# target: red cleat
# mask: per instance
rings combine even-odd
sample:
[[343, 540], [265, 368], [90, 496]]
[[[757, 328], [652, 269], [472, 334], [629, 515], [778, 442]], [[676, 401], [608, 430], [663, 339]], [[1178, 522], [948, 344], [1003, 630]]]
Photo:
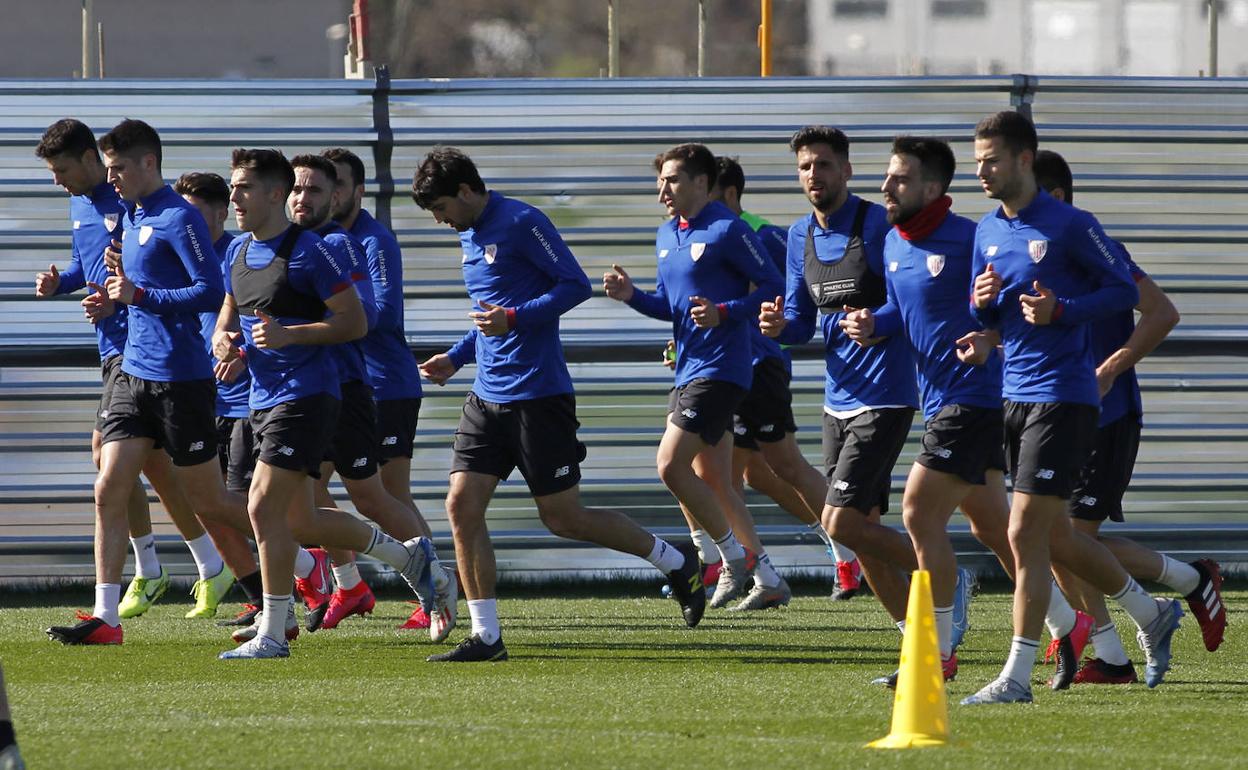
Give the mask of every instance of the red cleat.
[[1085, 660], [1074, 678], [1074, 683], [1105, 684], [1129, 684], [1138, 682], [1138, 677], [1132, 664], [1116, 665], [1110, 664], [1099, 658]]
[[334, 591], [330, 574], [329, 559], [327, 552], [320, 548], [313, 548], [308, 551], [314, 557], [315, 563], [312, 571], [307, 578], [295, 578], [295, 588], [308, 610], [313, 611], [328, 603]]
[[855, 596], [861, 588], [861, 568], [859, 562], [855, 560], [838, 562], [836, 566], [837, 577], [836, 582], [836, 588], [831, 598], [836, 601], [845, 601]]
[[328, 605], [328, 609], [320, 626], [321, 629], [333, 629], [343, 620], [352, 615], [364, 616], [371, 613], [375, 606], [375, 596], [367, 584], [362, 581], [350, 590], [337, 589], [333, 594]]
[[942, 657], [941, 665], [943, 678], [947, 682], [955, 679], [958, 671], [958, 664], [956, 652], [946, 659]]
[[[423, 607], [418, 606], [416, 610], [409, 616], [408, 620], [398, 627], [401, 630], [415, 630], [428, 629], [430, 626], [430, 619]], [[419, 602], [408, 602], [410, 603], [419, 605]]]
[[1081, 611], [1076, 611], [1076, 622], [1071, 631], [1061, 638], [1053, 639], [1046, 651], [1045, 662], [1056, 657], [1055, 673], [1048, 683], [1052, 690], [1065, 690], [1073, 683], [1080, 667], [1080, 659], [1095, 627], [1095, 621], [1091, 616]]
[[80, 611], [75, 616], [79, 622], [73, 626], [56, 626], [46, 629], [49, 638], [55, 641], [59, 641], [66, 645], [120, 645], [123, 641], [123, 633], [120, 625], [110, 626], [101, 619]]
[[1223, 640], [1227, 622], [1226, 608], [1221, 595], [1222, 579], [1218, 563], [1207, 558], [1190, 563], [1200, 575], [1200, 581], [1196, 589], [1185, 597], [1187, 604], [1200, 625], [1204, 644], [1207, 650], [1211, 652], [1216, 651]]
[[704, 564], [703, 575], [703, 583], [706, 588], [708, 598], [713, 593], [718, 581], [720, 572], [722, 568], [722, 560], [708, 564]]

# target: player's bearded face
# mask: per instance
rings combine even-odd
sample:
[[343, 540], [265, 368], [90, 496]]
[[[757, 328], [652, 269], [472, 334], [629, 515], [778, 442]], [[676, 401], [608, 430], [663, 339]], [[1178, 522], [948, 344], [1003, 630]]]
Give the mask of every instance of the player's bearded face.
[[329, 219], [334, 199], [332, 192], [332, 182], [323, 171], [306, 167], [295, 168], [295, 183], [288, 201], [292, 220], [302, 226], [314, 229], [322, 225]]
[[852, 173], [851, 167], [826, 144], [816, 143], [799, 148], [796, 155], [799, 177], [804, 192], [813, 207], [821, 211], [828, 211], [840, 204], [846, 192], [847, 183]]
[[1016, 153], [1009, 149], [1001, 137], [977, 138], [975, 142], [975, 155], [977, 166], [977, 175], [987, 197], [998, 200], [1009, 200], [1019, 193], [1023, 185], [1023, 174], [1031, 172], [1023, 167], [1020, 153]]
[[899, 224], [905, 222], [922, 210], [925, 205], [920, 163], [916, 159], [907, 155], [894, 155], [891, 159], [884, 182], [881, 188], [885, 205], [887, 219], [890, 224]]

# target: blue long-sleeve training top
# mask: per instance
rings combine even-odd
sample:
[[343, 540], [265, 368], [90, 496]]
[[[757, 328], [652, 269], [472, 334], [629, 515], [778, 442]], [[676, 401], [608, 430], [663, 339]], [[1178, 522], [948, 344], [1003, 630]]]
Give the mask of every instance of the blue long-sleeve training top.
[[360, 342], [369, 376], [372, 381], [377, 402], [422, 397], [421, 377], [415, 358], [407, 344], [404, 327], [403, 266], [399, 244], [392, 232], [364, 210], [360, 210], [349, 232], [363, 245], [377, 308], [377, 322]]
[[[334, 252], [338, 262], [345, 266], [351, 281], [360, 297], [369, 331], [375, 327], [378, 315], [377, 305], [373, 291], [372, 281], [366, 266], [366, 259], [362, 245], [344, 228], [336, 222], [331, 221], [317, 231], [329, 249]], [[332, 352], [342, 383], [358, 381], [371, 386], [360, 339], [332, 346]]]
[[[786, 270], [787, 248], [787, 231], [749, 212], [743, 211], [740, 216], [754, 231], [783, 281]], [[783, 361], [787, 369], [791, 369], [791, 358], [778, 342], [762, 334], [756, 322], [751, 324], [752, 363], [756, 366], [766, 358], [774, 357]]]
[[[88, 281], [102, 286], [110, 274], [104, 262], [104, 251], [113, 239], [121, 241], [123, 237], [123, 219], [128, 209], [111, 184], [103, 182], [86, 194], [71, 196], [70, 207], [72, 255], [70, 265], [61, 273], [56, 295], [69, 294], [85, 287]], [[97, 321], [94, 325], [101, 360], [124, 352], [127, 335], [127, 306], [115, 302], [115, 312]]]
[[[233, 382], [227, 384], [217, 379], [216, 416], [237, 418], [246, 417], [249, 411], [250, 376], [245, 368]], [[213, 312], [205, 312], [201, 314], [203, 338], [211, 356], [212, 343], [220, 310]], [[235, 238], [233, 234], [226, 232], [214, 244], [214, 251], [218, 257], [222, 266], [223, 281], [228, 265], [226, 258], [228, 248]]]
[[[1100, 426], [1104, 426], [1129, 415], [1138, 422], [1142, 421], [1142, 399], [1136, 369], [1132, 367], [1118, 376], [1101, 402]], [[1090, 325], [1094, 365], [1098, 366], [1125, 344], [1135, 330], [1135, 314], [1133, 309], [1117, 313]], [[1136, 264], [1123, 246], [1122, 251], [1128, 270], [1137, 284], [1147, 276], [1146, 272]]]

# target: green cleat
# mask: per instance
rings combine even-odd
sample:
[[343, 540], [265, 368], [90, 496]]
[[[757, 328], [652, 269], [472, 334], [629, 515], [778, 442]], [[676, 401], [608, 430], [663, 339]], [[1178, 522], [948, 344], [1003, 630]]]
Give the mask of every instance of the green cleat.
[[195, 608], [186, 613], [185, 618], [214, 618], [220, 603], [234, 583], [234, 576], [227, 567], [223, 565], [220, 571], [213, 577], [196, 581], [191, 592], [196, 600]]
[[143, 614], [168, 590], [171, 580], [163, 565], [158, 578], [141, 578], [136, 576], [130, 583], [118, 606], [119, 616], [123, 619], [134, 618]]

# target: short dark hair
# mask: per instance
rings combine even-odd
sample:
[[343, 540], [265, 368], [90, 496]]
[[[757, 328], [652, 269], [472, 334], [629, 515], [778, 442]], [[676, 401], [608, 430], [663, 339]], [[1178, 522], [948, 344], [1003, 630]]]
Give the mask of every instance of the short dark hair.
[[926, 181], [936, 181], [940, 183], [942, 195], [947, 192], [953, 177], [956, 166], [954, 154], [948, 143], [938, 138], [902, 135], [895, 138], [891, 150], [892, 155], [903, 154], [913, 156], [919, 161], [921, 174]]
[[350, 168], [353, 186], [363, 185], [365, 181], [365, 167], [358, 155], [347, 149], [339, 147], [324, 150], [321, 155], [336, 164], [340, 163], [345, 164]]
[[1073, 176], [1070, 168], [1063, 156], [1053, 150], [1039, 150], [1036, 154], [1033, 170], [1034, 175], [1039, 186], [1049, 192], [1061, 188], [1065, 195], [1065, 202], [1073, 205]]
[[731, 187], [736, 189], [739, 196], [743, 195], [745, 190], [745, 176], [741, 166], [736, 158], [719, 155], [716, 159], [717, 171], [717, 184], [721, 190]]
[[438, 146], [427, 154], [418, 167], [414, 175], [412, 186], [412, 195], [417, 205], [423, 209], [428, 209], [438, 197], [455, 197], [458, 193], [460, 184], [465, 184], [474, 192], [483, 193], [487, 190], [474, 162], [458, 148]]
[[89, 127], [81, 121], [73, 118], [66, 118], [53, 123], [44, 133], [35, 151], [38, 158], [45, 159], [66, 155], [80, 158], [86, 151], [91, 151], [99, 159], [99, 150], [93, 133]]
[[675, 146], [657, 155], [654, 162], [655, 172], [660, 171], [664, 163], [674, 160], [681, 164], [681, 169], [691, 178], [700, 175], [706, 175], [708, 191], [716, 185], [718, 169], [715, 156], [705, 145], [694, 143], [684, 143]]
[[173, 186], [174, 191], [183, 196], [192, 196], [213, 204], [228, 206], [230, 195], [228, 183], [219, 174], [208, 172], [188, 172], [179, 177]]
[[105, 153], [138, 157], [148, 154], [155, 155], [158, 169], [162, 162], [162, 148], [160, 136], [149, 124], [140, 120], [127, 118], [118, 124], [99, 140], [99, 150]]
[[336, 182], [338, 178], [337, 169], [333, 162], [322, 155], [310, 154], [303, 154], [293, 157], [290, 161], [291, 168], [308, 168], [321, 171], [328, 177], [331, 182]]
[[1038, 147], [1037, 133], [1033, 122], [1021, 113], [1013, 110], [1005, 110], [983, 118], [977, 125], [975, 131], [975, 139], [984, 139], [1001, 138], [1008, 149], [1016, 155], [1029, 149], [1034, 155]]
[[281, 152], [275, 149], [259, 149], [237, 148], [232, 151], [231, 169], [242, 169], [254, 171], [265, 184], [281, 187], [284, 191], [284, 195], [288, 195], [293, 188], [295, 180], [293, 168], [290, 163]]
[[789, 144], [790, 150], [794, 153], [805, 147], [815, 144], [827, 144], [842, 160], [848, 160], [850, 141], [844, 132], [837, 128], [819, 125], [808, 125], [798, 129], [791, 138]]

